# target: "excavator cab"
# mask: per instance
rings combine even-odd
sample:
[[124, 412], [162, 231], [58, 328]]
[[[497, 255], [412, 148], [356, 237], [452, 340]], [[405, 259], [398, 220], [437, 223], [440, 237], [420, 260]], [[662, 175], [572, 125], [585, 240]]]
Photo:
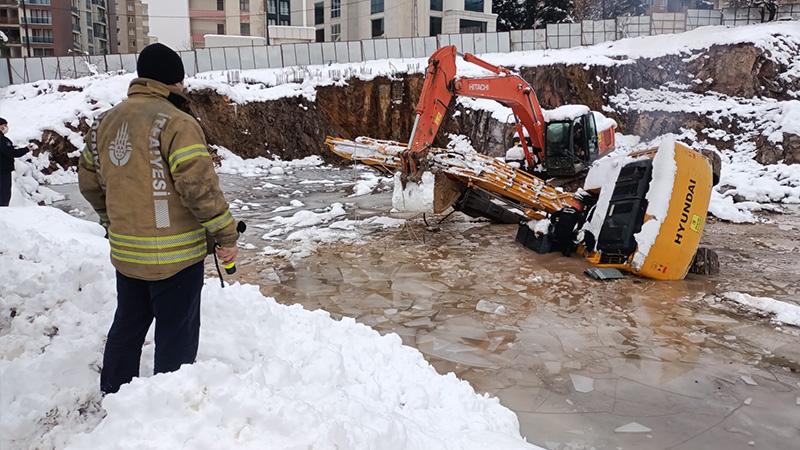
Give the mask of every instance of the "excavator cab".
[[576, 117], [569, 117], [548, 121], [545, 131], [545, 170], [548, 177], [570, 177], [587, 169], [599, 155], [597, 131], [594, 116], [591, 111]]

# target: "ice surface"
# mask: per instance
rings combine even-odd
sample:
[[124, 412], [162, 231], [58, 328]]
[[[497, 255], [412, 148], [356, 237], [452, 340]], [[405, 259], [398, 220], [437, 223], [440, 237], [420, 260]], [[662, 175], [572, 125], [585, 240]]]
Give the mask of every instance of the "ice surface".
[[476, 306], [476, 310], [482, 312], [491, 314], [502, 315], [506, 315], [506, 307], [504, 306], [485, 299], [482, 299], [477, 302]]
[[588, 393], [594, 391], [594, 379], [592, 378], [577, 374], [570, 373], [570, 377], [572, 381], [575, 391], [582, 393]]
[[652, 431], [651, 429], [647, 427], [636, 422], [632, 422], [625, 425], [618, 427], [614, 431], [618, 433], [648, 433]]

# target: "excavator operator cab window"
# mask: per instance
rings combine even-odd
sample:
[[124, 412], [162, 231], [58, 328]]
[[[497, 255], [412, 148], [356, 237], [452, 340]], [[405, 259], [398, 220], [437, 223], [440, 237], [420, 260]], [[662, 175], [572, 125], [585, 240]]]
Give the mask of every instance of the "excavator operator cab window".
[[574, 156], [572, 152], [572, 121], [548, 122], [545, 133], [545, 170], [549, 176], [571, 176], [575, 174], [574, 161]]
[[581, 117], [585, 125], [585, 131], [587, 155], [586, 161], [587, 165], [599, 157], [599, 146], [596, 125], [593, 112], [589, 112], [589, 113]]

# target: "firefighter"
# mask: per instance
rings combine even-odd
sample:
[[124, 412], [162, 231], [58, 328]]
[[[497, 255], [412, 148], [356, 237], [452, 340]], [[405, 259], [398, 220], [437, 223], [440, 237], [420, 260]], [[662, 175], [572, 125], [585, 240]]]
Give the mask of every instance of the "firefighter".
[[176, 371], [182, 364], [193, 363], [197, 355], [200, 323], [200, 299], [204, 276], [204, 260], [208, 252], [215, 251], [225, 265], [236, 259], [238, 234], [235, 223], [219, 185], [203, 132], [195, 118], [184, 112], [186, 100], [183, 93], [184, 69], [180, 56], [163, 44], [152, 44], [142, 50], [137, 63], [138, 77], [130, 83], [127, 99], [98, 118], [86, 138], [86, 145], [79, 162], [79, 188], [106, 228], [111, 250], [111, 261], [116, 269], [117, 307], [105, 347], [101, 377], [101, 391], [112, 394], [138, 374], [142, 345], [151, 323], [155, 320], [155, 373]]
[[15, 148], [10, 139], [6, 137], [9, 129], [6, 119], [0, 118], [0, 207], [5, 207], [9, 205], [11, 197], [12, 179], [12, 171], [14, 171], [14, 158], [25, 156], [32, 147], [24, 148]]

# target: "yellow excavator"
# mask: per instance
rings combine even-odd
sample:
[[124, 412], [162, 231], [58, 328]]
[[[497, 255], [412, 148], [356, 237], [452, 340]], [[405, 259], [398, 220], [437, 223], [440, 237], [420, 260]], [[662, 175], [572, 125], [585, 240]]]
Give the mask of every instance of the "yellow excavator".
[[[522, 78], [503, 67], [492, 65], [468, 53], [463, 58], [495, 73], [490, 77], [463, 79], [455, 77], [455, 47], [443, 47], [430, 58], [409, 144], [363, 137], [353, 140], [329, 137], [325, 143], [331, 151], [343, 158], [369, 165], [387, 173], [398, 173], [404, 184], [423, 181], [422, 173], [429, 171], [435, 175], [433, 209], [437, 214], [452, 208], [475, 217], [484, 217], [500, 223], [520, 223], [516, 239], [525, 246], [541, 253], [560, 251], [566, 255], [576, 252], [597, 268], [621, 270], [655, 280], [681, 280], [692, 269], [701, 272], [708, 271], [708, 260], [698, 250], [714, 182], [711, 165], [704, 155], [668, 137], [656, 148], [624, 155], [599, 158], [613, 149], [613, 128], [611, 139], [596, 129], [593, 116], [586, 107], [561, 108], [562, 114], [548, 117], [542, 112], [532, 88]], [[439, 128], [456, 95], [493, 99], [512, 109], [524, 157], [514, 164], [487, 156], [465, 147], [441, 148], [432, 146]], [[571, 176], [588, 167], [584, 188], [576, 193], [567, 192], [544, 181], [542, 175]]]

